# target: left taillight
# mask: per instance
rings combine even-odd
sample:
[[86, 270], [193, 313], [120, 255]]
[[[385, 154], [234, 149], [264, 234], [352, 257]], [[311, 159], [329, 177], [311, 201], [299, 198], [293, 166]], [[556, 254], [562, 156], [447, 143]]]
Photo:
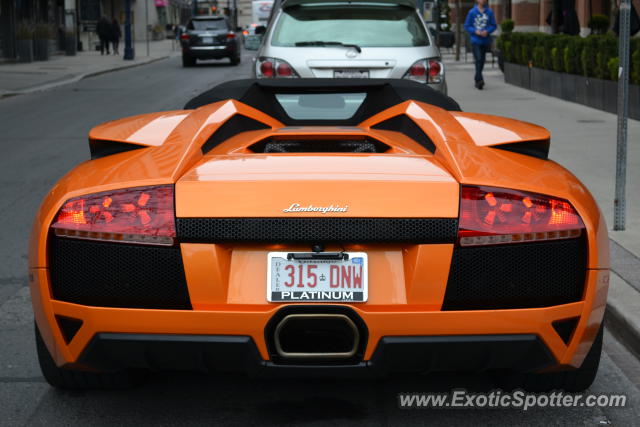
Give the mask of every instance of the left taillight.
[[462, 186], [458, 237], [460, 246], [472, 246], [554, 240], [579, 237], [585, 228], [584, 223], [572, 205], [566, 200], [539, 194], [508, 189], [479, 186]]
[[57, 214], [51, 226], [57, 236], [61, 236], [82, 239], [157, 245], [173, 245], [176, 237], [175, 227], [174, 196], [173, 185], [140, 187], [96, 193], [67, 200]]

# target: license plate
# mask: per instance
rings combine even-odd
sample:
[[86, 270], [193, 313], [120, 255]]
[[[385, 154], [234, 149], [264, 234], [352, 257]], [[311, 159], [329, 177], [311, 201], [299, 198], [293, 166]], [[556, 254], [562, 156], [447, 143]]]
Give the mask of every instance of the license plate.
[[201, 40], [203, 44], [212, 44], [213, 42], [213, 37], [202, 37]]
[[363, 252], [319, 253], [293, 252], [269, 252], [268, 257], [267, 300], [271, 302], [366, 302], [368, 297], [368, 261], [367, 254]]
[[334, 78], [369, 78], [369, 71], [367, 70], [334, 70]]

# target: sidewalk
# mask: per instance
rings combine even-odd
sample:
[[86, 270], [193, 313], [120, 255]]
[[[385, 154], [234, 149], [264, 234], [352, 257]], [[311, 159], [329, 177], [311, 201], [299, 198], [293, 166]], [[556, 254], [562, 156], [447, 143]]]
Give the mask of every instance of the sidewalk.
[[178, 47], [173, 40], [150, 41], [150, 55], [146, 57], [146, 42], [138, 42], [134, 43], [135, 55], [135, 60], [123, 60], [124, 43], [120, 43], [120, 55], [101, 55], [99, 51], [83, 51], [74, 56], [55, 55], [50, 60], [27, 63], [18, 63], [0, 64], [0, 97], [35, 92], [74, 82], [87, 77], [111, 71], [138, 66], [160, 60], [179, 53]]
[[484, 78], [486, 83], [485, 89], [481, 91], [474, 88], [472, 55], [468, 55], [468, 61], [454, 62], [452, 54], [444, 54], [449, 95], [458, 101], [464, 111], [500, 115], [534, 123], [548, 128], [551, 133], [551, 148], [549, 157], [566, 167], [586, 185], [595, 197], [606, 219], [611, 241], [611, 275], [607, 314], [610, 327], [623, 337], [630, 347], [640, 354], [640, 132], [640, 121], [629, 120], [628, 133], [627, 198], [626, 231], [612, 231], [616, 154], [617, 115], [612, 114], [555, 98], [504, 83], [504, 78], [497, 65], [493, 69], [490, 62], [485, 66]]

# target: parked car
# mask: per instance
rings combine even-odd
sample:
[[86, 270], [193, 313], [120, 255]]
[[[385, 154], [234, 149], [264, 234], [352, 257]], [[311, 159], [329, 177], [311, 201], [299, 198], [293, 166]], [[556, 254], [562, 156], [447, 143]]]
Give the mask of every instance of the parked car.
[[306, 77], [329, 78], [403, 78], [425, 83], [446, 94], [446, 86], [444, 68], [436, 43], [416, 9], [414, 0], [390, 0], [360, 1], [336, 0], [323, 1], [315, 0], [283, 0], [274, 13], [256, 58], [252, 74], [257, 78], [287, 78]]
[[232, 65], [238, 65], [241, 61], [239, 40], [226, 18], [219, 16], [198, 16], [191, 19], [188, 23], [185, 32], [180, 35], [182, 50], [182, 58], [183, 66], [187, 67], [194, 66], [197, 60], [218, 59], [229, 58]]

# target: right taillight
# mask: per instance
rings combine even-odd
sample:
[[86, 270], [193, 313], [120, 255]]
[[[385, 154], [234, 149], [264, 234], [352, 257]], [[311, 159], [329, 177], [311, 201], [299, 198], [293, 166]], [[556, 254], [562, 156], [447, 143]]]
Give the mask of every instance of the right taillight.
[[580, 236], [585, 227], [583, 222], [573, 206], [566, 200], [539, 194], [508, 189], [479, 186], [462, 186], [458, 237], [460, 246], [468, 246], [515, 243], [573, 238]]
[[422, 59], [414, 63], [405, 74], [403, 78], [416, 81], [423, 83], [441, 83], [444, 73], [444, 68], [442, 62], [436, 59]]
[[58, 236], [82, 239], [146, 244], [173, 245], [176, 234], [175, 230], [174, 197], [173, 186], [162, 186], [140, 187], [116, 190], [77, 197], [66, 201], [58, 213], [51, 227]]
[[280, 59], [274, 58], [262, 57], [257, 60], [256, 67], [256, 74], [258, 78], [298, 78], [299, 76], [293, 68], [285, 61]]

